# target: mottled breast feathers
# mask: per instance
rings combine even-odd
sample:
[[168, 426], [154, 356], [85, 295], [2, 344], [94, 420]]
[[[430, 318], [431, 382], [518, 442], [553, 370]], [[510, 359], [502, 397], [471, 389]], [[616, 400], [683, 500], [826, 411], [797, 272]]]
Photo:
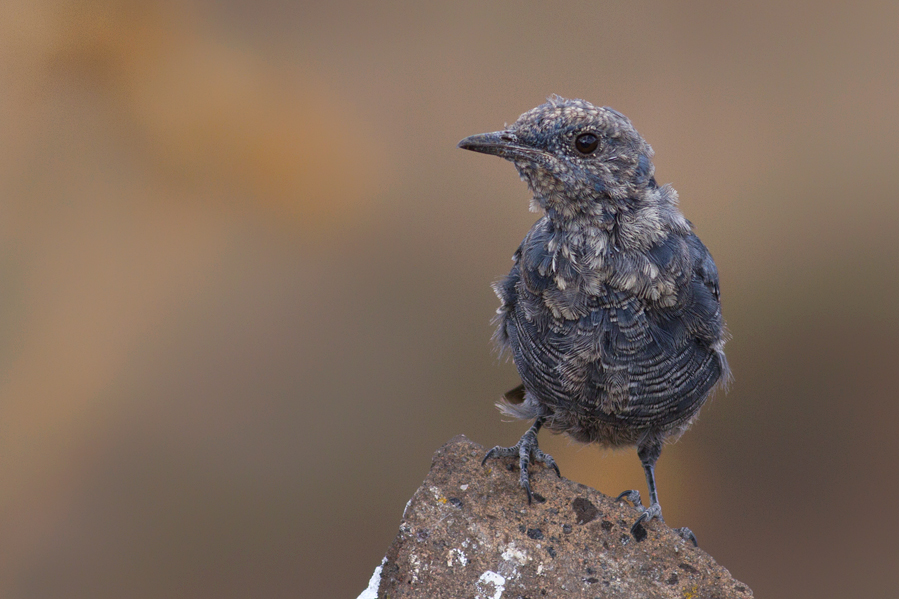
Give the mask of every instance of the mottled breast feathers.
[[[672, 429], [689, 421], [727, 370], [723, 352], [723, 329], [717, 271], [707, 249], [690, 229], [669, 230], [647, 251], [625, 251], [616, 246], [602, 230], [580, 232], [578, 237], [556, 229], [547, 216], [536, 222], [515, 255], [513, 270], [494, 287], [501, 301], [496, 337], [500, 345], [512, 354], [527, 393], [523, 405], [514, 413], [526, 417], [547, 416], [547, 427], [566, 430], [586, 442], [604, 436], [589, 430], [591, 420], [608, 427]], [[570, 424], [575, 420], [584, 431], [572, 431]]]

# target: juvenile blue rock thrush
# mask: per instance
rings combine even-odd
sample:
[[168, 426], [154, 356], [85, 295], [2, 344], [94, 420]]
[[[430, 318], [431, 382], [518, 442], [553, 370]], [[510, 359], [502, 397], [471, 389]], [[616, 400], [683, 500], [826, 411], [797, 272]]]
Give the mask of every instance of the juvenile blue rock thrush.
[[[650, 507], [643, 508], [638, 491], [626, 491], [619, 496], [644, 509], [630, 530], [639, 541], [647, 535], [641, 523], [662, 518], [653, 472], [664, 441], [677, 438], [689, 427], [715, 387], [730, 378], [723, 350], [726, 334], [721, 312], [718, 273], [711, 255], [677, 207], [677, 194], [671, 186], [656, 184], [651, 149], [624, 115], [610, 108], [553, 96], [544, 104], [524, 113], [513, 125], [501, 131], [471, 136], [459, 142], [459, 147], [511, 160], [532, 192], [531, 209], [542, 214], [515, 253], [513, 269], [493, 287], [501, 300], [495, 337], [502, 349], [510, 351], [523, 384], [507, 393], [498, 405], [504, 414], [535, 421], [514, 447], [493, 447], [483, 459], [518, 455], [521, 482], [530, 503], [529, 463], [532, 459], [560, 472], [553, 458], [538, 448], [537, 434], [541, 427], [569, 434], [578, 441], [611, 447], [636, 446], [646, 476], [650, 497]], [[694, 533], [685, 528], [677, 532], [696, 543]]]

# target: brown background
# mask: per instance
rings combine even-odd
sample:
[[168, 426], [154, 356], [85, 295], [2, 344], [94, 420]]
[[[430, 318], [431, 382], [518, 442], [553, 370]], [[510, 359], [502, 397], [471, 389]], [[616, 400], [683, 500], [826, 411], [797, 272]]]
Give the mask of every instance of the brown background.
[[[465, 135], [497, 129], [553, 93], [609, 105], [627, 114], [656, 150], [657, 179], [676, 185], [683, 209], [717, 259], [732, 338], [727, 350], [736, 378], [732, 392], [707, 406], [698, 425], [662, 456], [658, 481], [669, 524], [691, 526], [705, 548], [761, 597], [890, 596], [897, 586], [897, 469], [899, 294], [899, 5], [895, 2], [600, 2], [304, 3], [279, 0], [184, 3], [7, 0], [0, 23], [0, 598], [356, 597], [395, 535], [404, 504], [426, 473], [432, 451], [460, 431], [485, 445], [514, 443], [526, 425], [503, 422], [491, 403], [517, 380], [513, 367], [491, 353], [489, 320], [497, 304], [488, 284], [509, 270], [510, 256], [532, 221], [526, 189], [508, 163], [454, 148]], [[612, 494], [644, 483], [635, 452], [606, 453], [548, 435], [541, 441], [568, 477]]]

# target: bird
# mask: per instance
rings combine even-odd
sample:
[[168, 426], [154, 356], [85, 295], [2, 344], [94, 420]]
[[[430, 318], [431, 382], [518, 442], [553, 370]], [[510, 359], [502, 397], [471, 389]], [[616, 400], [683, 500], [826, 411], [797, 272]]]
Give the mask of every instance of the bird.
[[[541, 214], [514, 254], [511, 272], [493, 285], [500, 302], [495, 319], [495, 339], [501, 351], [510, 353], [522, 382], [497, 404], [503, 414], [534, 422], [515, 446], [491, 448], [481, 461], [517, 455], [520, 469], [519, 482], [531, 503], [530, 466], [532, 459], [561, 475], [555, 460], [539, 448], [537, 434], [542, 428], [605, 447], [635, 447], [645, 473], [650, 506], [643, 506], [638, 490], [624, 491], [616, 499], [629, 501], [641, 512], [630, 531], [639, 542], [647, 536], [643, 523], [663, 519], [655, 479], [655, 467], [665, 442], [675, 440], [692, 425], [703, 405], [718, 387], [726, 387], [731, 377], [723, 347], [729, 336], [722, 316], [719, 277], [713, 258], [678, 207], [678, 194], [671, 185], [657, 185], [652, 159], [654, 152], [625, 115], [611, 108], [553, 95], [502, 130], [467, 137], [457, 144], [461, 148], [511, 160], [532, 194], [530, 210]], [[687, 527], [674, 530], [695, 545], [696, 537]]]

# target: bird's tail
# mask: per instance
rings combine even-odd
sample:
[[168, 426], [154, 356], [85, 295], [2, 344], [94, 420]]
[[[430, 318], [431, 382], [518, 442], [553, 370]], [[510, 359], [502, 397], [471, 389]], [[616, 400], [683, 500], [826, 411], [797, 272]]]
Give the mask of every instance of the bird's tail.
[[503, 415], [525, 420], [532, 419], [543, 415], [544, 410], [533, 396], [527, 393], [523, 384], [505, 393], [502, 398], [496, 405]]

